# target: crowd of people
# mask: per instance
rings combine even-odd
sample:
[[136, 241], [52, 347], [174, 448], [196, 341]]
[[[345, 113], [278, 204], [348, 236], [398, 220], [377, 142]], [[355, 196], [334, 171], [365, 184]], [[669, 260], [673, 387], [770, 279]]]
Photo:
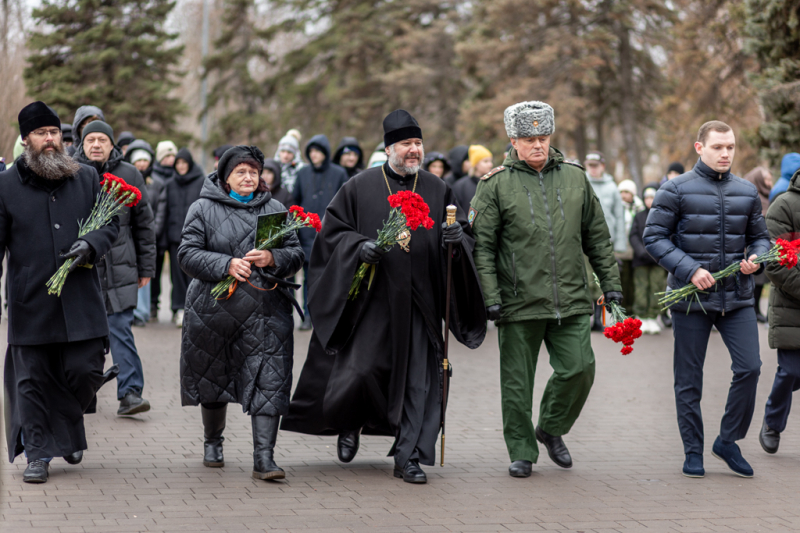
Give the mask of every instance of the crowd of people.
[[[577, 163], [549, 144], [556, 125], [554, 109], [543, 101], [511, 104], [502, 116], [509, 141], [501, 163], [480, 143], [426, 154], [421, 124], [405, 110], [392, 111], [383, 121], [383, 142], [368, 153], [354, 137], [344, 137], [334, 151], [325, 134], [307, 140], [294, 128], [281, 138], [271, 159], [256, 146], [224, 145], [214, 150], [214, 171], [206, 175], [189, 149], [164, 138], [153, 147], [130, 132], [116, 133], [100, 108], [82, 105], [67, 125], [43, 101], [30, 104], [19, 113], [20, 134], [11, 167], [0, 174], [0, 252], [6, 254], [9, 343], [5, 364], [6, 434], [10, 462], [24, 452], [28, 462], [23, 481], [46, 483], [54, 456], [77, 465], [87, 447], [82, 415], [93, 412], [98, 389], [116, 379], [120, 417], [148, 412], [143, 369], [131, 328], [158, 320], [159, 303], [168, 299], [161, 281], [165, 260], [169, 266], [171, 323], [181, 329], [180, 388], [183, 406], [201, 406], [205, 467], [222, 467], [227, 405], [237, 403], [251, 418], [254, 448], [252, 477], [269, 481], [286, 477], [274, 458], [278, 429], [337, 437], [338, 460], [348, 464], [358, 452], [361, 433], [393, 437], [394, 475], [411, 484], [428, 481], [422, 465], [432, 465], [447, 403], [445, 376], [451, 373], [441, 321], [458, 341], [475, 350], [483, 343], [489, 320], [499, 329], [503, 430], [513, 477], [529, 477], [543, 443], [553, 463], [569, 469], [574, 462], [564, 441], [589, 396], [596, 372], [590, 331], [603, 329], [603, 305], [625, 305], [641, 320], [643, 333], [659, 334], [662, 324], [673, 329], [676, 409], [685, 455], [683, 475], [703, 477], [702, 370], [710, 332], [716, 328], [731, 353], [733, 377], [725, 413], [711, 452], [740, 477], [754, 474], [735, 442], [744, 438], [755, 410], [755, 393], [761, 365], [756, 324], [769, 322], [769, 346], [778, 349], [778, 368], [758, 439], [767, 453], [776, 453], [794, 392], [800, 385], [800, 276], [797, 271], [752, 262], [778, 238], [800, 232], [800, 153], [786, 154], [775, 185], [767, 167], [757, 167], [740, 179], [730, 173], [736, 147], [734, 131], [721, 121], [701, 125], [694, 147], [700, 158], [689, 172], [678, 162], [670, 164], [662, 180], [643, 186], [607, 174], [605, 154], [593, 150]], [[424, 200], [432, 225], [398, 236], [401, 246], [384, 246], [376, 239], [391, 209], [389, 197], [401, 192]], [[88, 219], [106, 173], [141, 191], [141, 198], [99, 229], [79, 233], [78, 221]], [[322, 217], [321, 228], [304, 227], [265, 251], [255, 245], [259, 217], [282, 216], [297, 208]], [[554, 371], [543, 393], [537, 424], [532, 420], [533, 388], [538, 353], [544, 341]], [[700, 308], [678, 301], [671, 317], [662, 310], [656, 295], [691, 283], [700, 290]], [[295, 309], [303, 330], [312, 330], [306, 361], [292, 397]], [[45, 282], [67, 258], [73, 260], [61, 297], [46, 294]], [[739, 262], [741, 274], [716, 281], [712, 273]], [[758, 306], [763, 287], [771, 282], [769, 320]], [[236, 280], [225, 297], [215, 297], [212, 289], [229, 275]], [[365, 265], [373, 272], [353, 294], [353, 274]], [[114, 364], [103, 372], [109, 350]]]

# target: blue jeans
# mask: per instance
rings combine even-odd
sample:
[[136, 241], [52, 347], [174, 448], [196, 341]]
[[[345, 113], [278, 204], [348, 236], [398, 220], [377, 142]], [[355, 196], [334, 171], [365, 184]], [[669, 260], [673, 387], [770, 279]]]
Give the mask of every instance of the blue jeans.
[[703, 366], [712, 325], [717, 327], [731, 356], [733, 376], [719, 433], [722, 440], [732, 442], [745, 437], [754, 413], [756, 392], [761, 364], [759, 349], [757, 324], [754, 307], [747, 307], [725, 313], [709, 312], [673, 313], [674, 353], [674, 386], [679, 428], [684, 446], [684, 453], [702, 454], [704, 447], [703, 424], [700, 405], [703, 382]]
[[800, 389], [800, 350], [794, 349], [778, 349], [777, 353], [778, 361], [778, 367], [771, 392], [766, 405], [765, 420], [770, 429], [780, 432], [784, 432], [790, 411], [793, 392]]
[[138, 289], [138, 296], [137, 307], [133, 310], [135, 318], [136, 318], [144, 322], [148, 322], [150, 318], [151, 300], [151, 283], [149, 283], [143, 287]]
[[108, 315], [110, 350], [114, 364], [119, 364], [120, 372], [117, 378], [118, 399], [121, 400], [129, 391], [136, 389], [140, 394], [144, 385], [144, 379], [142, 366], [134, 340], [132, 329], [134, 310], [130, 309], [122, 312]]

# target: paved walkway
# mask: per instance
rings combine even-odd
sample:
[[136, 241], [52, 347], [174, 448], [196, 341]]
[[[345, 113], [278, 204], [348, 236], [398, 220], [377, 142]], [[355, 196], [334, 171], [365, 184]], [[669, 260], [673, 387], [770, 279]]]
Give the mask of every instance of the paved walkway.
[[[756, 415], [748, 438], [740, 444], [757, 475], [751, 481], [736, 477], [709, 453], [724, 406], [730, 375], [728, 355], [717, 333], [712, 336], [706, 368], [706, 388], [703, 405], [707, 426], [706, 479], [692, 480], [680, 476], [683, 455], [676, 424], [672, 387], [672, 334], [638, 339], [633, 356], [621, 357], [615, 345], [597, 333], [592, 336], [597, 358], [597, 381], [581, 418], [566, 439], [576, 465], [569, 471], [556, 467], [544, 453], [529, 479], [512, 479], [507, 474], [508, 461], [501, 430], [497, 336], [494, 330], [476, 352], [454, 346], [454, 365], [445, 467], [427, 467], [429, 484], [414, 487], [392, 477], [392, 461], [385, 457], [391, 444], [388, 438], [364, 437], [358, 457], [348, 466], [336, 461], [335, 440], [282, 432], [278, 437], [277, 462], [288, 471], [285, 483], [251, 480], [252, 442], [248, 417], [232, 405], [225, 437], [226, 468], [212, 469], [202, 467], [202, 431], [199, 408], [181, 408], [178, 389], [179, 331], [169, 325], [166, 313], [159, 324], [135, 330], [146, 373], [146, 395], [154, 409], [136, 418], [116, 418], [117, 402], [113, 386], [101, 390], [97, 414], [86, 417], [89, 448], [81, 465], [71, 466], [56, 458], [47, 485], [27, 485], [21, 482], [24, 460], [0, 467], [0, 529], [4, 532], [171, 532], [175, 531], [366, 532], [459, 532], [528, 531], [621, 532], [800, 531], [800, 420], [790, 420], [779, 455], [767, 456], [757, 443], [757, 433], [776, 364], [776, 354], [766, 346], [766, 330], [761, 330], [763, 369]], [[539, 363], [535, 407], [550, 371], [545, 351]], [[310, 335], [297, 333], [296, 370], [301, 369]], [[5, 346], [5, 320], [0, 343]]]

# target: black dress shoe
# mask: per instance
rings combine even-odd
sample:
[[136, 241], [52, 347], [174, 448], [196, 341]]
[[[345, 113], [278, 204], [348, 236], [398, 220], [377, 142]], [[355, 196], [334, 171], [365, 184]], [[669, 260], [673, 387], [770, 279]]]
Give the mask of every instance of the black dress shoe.
[[23, 481], [27, 483], [45, 483], [48, 479], [49, 463], [41, 460], [34, 460], [29, 462], [23, 476]]
[[118, 416], [129, 416], [145, 412], [150, 410], [150, 404], [147, 400], [142, 398], [140, 393], [136, 390], [130, 390], [120, 401], [120, 406], [117, 413]]
[[68, 464], [75, 465], [81, 463], [83, 456], [83, 451], [79, 450], [69, 455], [62, 457]]
[[550, 435], [537, 426], [535, 430], [535, 434], [537, 439], [540, 443], [544, 444], [548, 451], [548, 454], [552, 461], [562, 468], [571, 468], [572, 464], [572, 460], [570, 454], [561, 437]]
[[359, 448], [360, 440], [360, 436], [361, 428], [360, 430], [341, 433], [338, 438], [337, 443], [337, 454], [340, 461], [344, 463], [350, 463], [355, 457]]
[[526, 478], [530, 476], [532, 472], [532, 462], [525, 460], [519, 460], [512, 462], [509, 468], [509, 475], [513, 477]]
[[103, 385], [116, 378], [117, 378], [120, 372], [120, 368], [118, 364], [113, 364], [103, 375]]
[[418, 484], [423, 484], [427, 482], [427, 478], [426, 475], [419, 465], [418, 460], [408, 460], [402, 469], [396, 466], [394, 469], [394, 477], [398, 478], [402, 478], [404, 482]]
[[774, 454], [778, 451], [780, 439], [780, 432], [772, 429], [767, 425], [766, 420], [764, 420], [759, 436], [759, 441], [763, 449], [770, 454]]

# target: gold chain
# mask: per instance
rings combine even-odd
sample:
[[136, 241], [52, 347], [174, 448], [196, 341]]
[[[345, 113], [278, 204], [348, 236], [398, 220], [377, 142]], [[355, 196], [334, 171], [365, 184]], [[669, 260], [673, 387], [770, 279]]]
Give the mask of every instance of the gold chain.
[[[388, 180], [385, 170], [384, 166], [382, 164], [381, 168], [383, 173], [383, 176], [386, 182], [389, 193], [391, 195], [393, 194], [390, 186]], [[415, 192], [418, 180], [418, 175], [419, 177], [418, 171], [415, 175], [415, 179], [414, 184], [411, 192]]]

